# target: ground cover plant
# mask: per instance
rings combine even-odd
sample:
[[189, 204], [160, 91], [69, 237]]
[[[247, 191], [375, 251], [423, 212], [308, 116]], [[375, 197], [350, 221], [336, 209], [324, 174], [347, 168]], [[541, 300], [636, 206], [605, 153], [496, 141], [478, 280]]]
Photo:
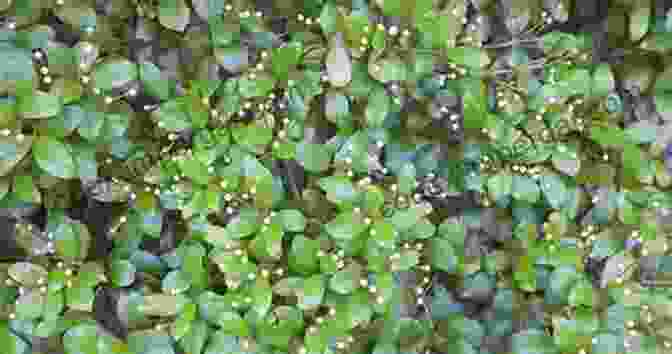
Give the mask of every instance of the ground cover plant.
[[332, 353], [599, 354], [672, 352], [672, 263], [667, 245], [672, 229], [672, 9], [659, 1], [487, 0], [263, 0], [0, 0], [0, 353], [127, 354], [317, 354]]

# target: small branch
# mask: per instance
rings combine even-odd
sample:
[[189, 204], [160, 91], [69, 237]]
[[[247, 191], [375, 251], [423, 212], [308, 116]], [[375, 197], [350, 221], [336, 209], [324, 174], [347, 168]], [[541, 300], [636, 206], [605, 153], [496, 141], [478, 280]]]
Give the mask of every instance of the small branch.
[[487, 45], [482, 46], [482, 48], [487, 49], [491, 49], [509, 47], [518, 44], [528, 44], [526, 43], [534, 44], [538, 43], [541, 39], [526, 39], [518, 40], [520, 39], [516, 39], [506, 42], [498, 43]]

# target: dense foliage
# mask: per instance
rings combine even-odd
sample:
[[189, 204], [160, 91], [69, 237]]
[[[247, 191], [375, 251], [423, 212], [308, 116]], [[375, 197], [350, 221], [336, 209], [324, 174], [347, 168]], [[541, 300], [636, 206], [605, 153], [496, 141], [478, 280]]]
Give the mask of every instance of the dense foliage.
[[[80, 354], [372, 353], [377, 354], [425, 353], [598, 354], [672, 352], [672, 261], [667, 247], [672, 228], [672, 11], [660, 11], [652, 1], [610, 1], [601, 33], [560, 31], [552, 25], [569, 21], [582, 5], [573, 0], [286, 0], [269, 2], [245, 0], [0, 0], [0, 200], [7, 229], [0, 258], [0, 352], [8, 354], [49, 353]], [[607, 54], [598, 54], [597, 43], [608, 48]]]

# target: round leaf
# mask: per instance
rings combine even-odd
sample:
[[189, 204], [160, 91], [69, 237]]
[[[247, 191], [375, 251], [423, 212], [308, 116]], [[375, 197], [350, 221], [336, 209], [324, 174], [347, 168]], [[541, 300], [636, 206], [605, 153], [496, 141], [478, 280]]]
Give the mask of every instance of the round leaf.
[[48, 137], [39, 137], [35, 142], [33, 148], [33, 155], [37, 165], [51, 175], [57, 177], [68, 179], [75, 177], [77, 172], [75, 162], [70, 148], [58, 140]]
[[119, 287], [123, 287], [130, 286], [134, 282], [136, 275], [136, 269], [134, 265], [130, 262], [125, 260], [117, 260], [112, 262], [110, 266], [111, 278], [112, 283]]

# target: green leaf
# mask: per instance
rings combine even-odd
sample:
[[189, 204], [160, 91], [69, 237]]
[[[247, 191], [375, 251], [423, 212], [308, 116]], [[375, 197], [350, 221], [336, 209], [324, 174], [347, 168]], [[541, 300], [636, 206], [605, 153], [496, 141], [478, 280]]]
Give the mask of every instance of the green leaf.
[[257, 277], [255, 281], [255, 285], [252, 291], [252, 295], [253, 303], [252, 308], [256, 313], [260, 317], [264, 317], [268, 312], [271, 308], [273, 295], [272, 289], [270, 285], [268, 280], [261, 277]]
[[210, 178], [210, 174], [208, 170], [208, 166], [198, 159], [192, 158], [180, 161], [180, 168], [183, 174], [194, 182], [201, 185], [208, 185]]
[[184, 274], [182, 270], [174, 270], [170, 272], [162, 279], [161, 286], [162, 291], [168, 294], [178, 294], [183, 292], [189, 289], [191, 285], [190, 281], [186, 274]]
[[247, 323], [238, 313], [232, 312], [227, 311], [222, 313], [218, 316], [218, 323], [221, 328], [221, 332], [226, 335], [232, 335], [242, 337], [248, 336], [250, 332], [250, 329]]
[[495, 201], [499, 201], [512, 195], [513, 189], [513, 178], [511, 175], [501, 172], [500, 173], [489, 178], [487, 182], [488, 192], [491, 199]]
[[601, 63], [603, 64], [598, 65], [592, 75], [591, 88], [591, 96], [605, 96], [611, 91], [615, 90], [615, 81], [614, 76], [610, 68], [610, 65], [606, 63]]
[[300, 287], [297, 291], [298, 307], [303, 310], [307, 310], [316, 309], [322, 303], [325, 292], [325, 281], [322, 275], [318, 274], [304, 280], [303, 283], [303, 287]]
[[416, 188], [415, 183], [416, 183], [417, 173], [415, 167], [412, 163], [407, 163], [402, 166], [399, 174], [398, 187], [399, 192], [403, 194], [410, 194]]
[[242, 354], [247, 352], [242, 349], [239, 340], [236, 336], [229, 335], [226, 331], [221, 330], [211, 335], [211, 336], [205, 351], [204, 354]]
[[647, 120], [643, 120], [633, 124], [625, 130], [625, 133], [628, 138], [634, 142], [641, 144], [650, 143], [656, 140], [658, 132], [658, 130], [662, 128]]
[[12, 191], [18, 200], [28, 203], [34, 203], [38, 204], [41, 203], [41, 196], [39, 191], [34, 183], [32, 175], [20, 175], [14, 177], [14, 182]]
[[406, 81], [408, 74], [405, 62], [398, 57], [397, 56], [385, 58], [379, 61], [376, 61], [370, 64], [370, 73], [373, 78], [384, 84], [393, 81]]
[[205, 346], [208, 335], [208, 326], [206, 322], [198, 319], [192, 322], [188, 332], [181, 338], [179, 342], [180, 346], [184, 349], [185, 353], [201, 353]]
[[[609, 87], [613, 87], [612, 84], [613, 76], [608, 66], [599, 66], [592, 76], [588, 69], [574, 67], [570, 68], [556, 85], [559, 91], [557, 93], [561, 96], [568, 96], [582, 94], [587, 95], [591, 89], [593, 95], [606, 95]], [[551, 96], [548, 92], [543, 92], [546, 97]], [[546, 91], [546, 86], [543, 90]]]
[[340, 240], [351, 240], [366, 230], [367, 226], [363, 221], [361, 215], [353, 211], [346, 211], [339, 214], [330, 222], [325, 227], [326, 231], [333, 237]]
[[526, 201], [530, 203], [536, 203], [539, 199], [541, 195], [537, 182], [530, 177], [517, 175], [513, 176], [512, 195], [514, 199]]
[[545, 53], [549, 53], [552, 51], [568, 50], [576, 47], [576, 38], [572, 34], [561, 32], [556, 30], [547, 33], [542, 36], [543, 48]]
[[26, 119], [40, 119], [52, 117], [61, 114], [63, 110], [63, 100], [61, 96], [53, 95], [40, 91], [35, 91], [33, 95], [19, 96], [17, 100], [17, 113]]
[[329, 176], [319, 179], [318, 184], [323, 191], [326, 192], [326, 199], [338, 205], [350, 205], [356, 202], [360, 196], [353, 183], [348, 178], [341, 176]]
[[18, 319], [22, 319], [31, 320], [36, 319], [42, 316], [43, 311], [45, 302], [45, 296], [40, 292], [38, 288], [35, 288], [26, 292], [17, 299], [15, 305], [15, 314]]
[[271, 70], [277, 81], [284, 81], [288, 79], [289, 72], [299, 63], [303, 50], [301, 43], [294, 41], [285, 46], [273, 50], [271, 64]]
[[576, 283], [573, 287], [569, 295], [569, 299], [568, 300], [569, 304], [575, 307], [584, 306], [592, 307], [594, 303], [593, 297], [594, 297], [592, 284], [586, 280], [581, 280]]
[[125, 287], [129, 286], [134, 282], [136, 275], [136, 269], [134, 265], [130, 262], [125, 260], [116, 260], [111, 263], [110, 268], [110, 272], [111, 280], [113, 284], [119, 287]]
[[[225, 22], [221, 17], [211, 17], [208, 21], [210, 33], [210, 40], [215, 49], [215, 54], [218, 50], [216, 49], [235, 46], [236, 42], [238, 42], [240, 38], [240, 30], [241, 32], [240, 24]], [[240, 49], [238, 46], [238, 50], [240, 53]]]
[[256, 154], [261, 154], [265, 151], [266, 147], [273, 139], [273, 129], [271, 126], [267, 126], [259, 120], [245, 126], [244, 124], [234, 126], [232, 130], [234, 139], [241, 147], [250, 152]]
[[247, 237], [251, 235], [257, 231], [259, 227], [259, 210], [252, 208], [245, 208], [240, 210], [240, 214], [236, 217], [226, 226], [227, 236], [235, 239], [239, 239]]
[[574, 285], [578, 280], [580, 276], [575, 267], [567, 266], [562, 266], [557, 268], [551, 273], [549, 282], [550, 288], [546, 289], [545, 298], [546, 303], [558, 305], [561, 304], [568, 304], [568, 297]]
[[556, 175], [545, 175], [540, 178], [540, 186], [541, 190], [547, 201], [548, 201], [552, 208], [557, 209], [562, 209], [565, 204], [569, 198], [569, 192], [566, 185], [560, 177]]
[[332, 158], [330, 150], [325, 145], [308, 143], [304, 141], [302, 141], [296, 145], [296, 158], [298, 163], [310, 172], [322, 172], [328, 169]]
[[264, 73], [260, 73], [255, 75], [257, 77], [252, 78], [248, 75], [243, 77], [239, 79], [239, 90], [241, 97], [246, 98], [258, 97], [262, 97], [268, 95], [275, 85], [275, 80], [269, 75]]
[[306, 226], [306, 221], [304, 216], [302, 212], [298, 210], [292, 209], [285, 209], [276, 213], [282, 225], [284, 230], [290, 232], [300, 232], [304, 230]]
[[97, 169], [98, 169], [96, 157], [96, 146], [92, 144], [88, 144], [80, 143], [82, 144], [70, 145], [73, 150], [73, 155], [77, 169], [77, 175], [81, 178], [95, 178], [98, 176]]
[[80, 223], [63, 223], [58, 225], [57, 229], [53, 233], [53, 239], [56, 252], [60, 257], [71, 261], [78, 260], [82, 260], [86, 258], [90, 243], [91, 237], [86, 226]]
[[323, 5], [319, 20], [320, 18], [320, 26], [325, 36], [328, 37], [337, 31], [337, 23], [339, 14], [335, 5], [332, 1], [328, 1]]
[[153, 330], [143, 331], [131, 332], [128, 337], [128, 345], [130, 353], [141, 354], [174, 354], [173, 341], [166, 332]]
[[202, 288], [206, 286], [206, 270], [204, 262], [205, 262], [206, 252], [205, 248], [199, 243], [193, 243], [183, 248], [182, 256], [183, 260], [182, 268], [183, 274], [188, 276], [192, 287], [198, 288]]
[[289, 254], [288, 266], [294, 271], [303, 274], [310, 274], [314, 272], [318, 269], [318, 261], [317, 254], [320, 245], [318, 240], [310, 239], [302, 235], [296, 235], [292, 241], [292, 245]]
[[172, 324], [172, 335], [174, 339], [179, 341], [182, 338], [189, 332], [192, 323], [197, 317], [197, 305], [193, 303], [189, 303], [185, 305], [183, 310]]
[[369, 97], [365, 111], [367, 126], [371, 128], [382, 127], [384, 121], [387, 115], [391, 110], [391, 101], [385, 90], [382, 86], [377, 86]]
[[22, 49], [10, 47], [5, 47], [0, 52], [0, 60], [3, 64], [0, 70], [0, 83], [14, 85], [20, 83], [26, 83], [31, 82], [35, 74], [33, 68], [33, 62], [30, 51]]
[[44, 308], [43, 317], [46, 320], [58, 319], [60, 317], [61, 313], [64, 308], [64, 293], [60, 291], [55, 292], [47, 292], [45, 299], [45, 304]]
[[396, 230], [400, 232], [404, 232], [408, 230], [418, 223], [426, 214], [426, 210], [421, 206], [416, 205], [407, 209], [396, 210], [389, 220], [394, 226]]
[[549, 336], [541, 330], [537, 329], [527, 329], [514, 334], [511, 343], [512, 352], [518, 354], [557, 354], [557, 349], [553, 342], [553, 337]]
[[63, 344], [67, 354], [98, 354], [98, 331], [95, 325], [89, 324], [80, 324], [66, 331], [63, 337]]
[[15, 138], [4, 137], [0, 137], [0, 176], [4, 176], [10, 173], [15, 166], [21, 161], [30, 150], [34, 141], [33, 136], [27, 136], [21, 141]]
[[9, 325], [5, 320], [0, 323], [0, 348], [3, 348], [4, 353], [9, 354], [24, 354], [28, 352], [29, 345], [22, 339], [16, 335], [11, 331]]
[[458, 269], [459, 261], [458, 257], [452, 244], [448, 239], [440, 238], [430, 239], [429, 252], [429, 264], [437, 269], [450, 273], [457, 273]]
[[185, 0], [161, 0], [158, 10], [158, 18], [160, 23], [165, 27], [174, 31], [183, 32], [188, 24], [189, 24], [191, 11]]
[[487, 61], [487, 57], [483, 50], [477, 47], [467, 46], [451, 48], [447, 49], [447, 54], [451, 61], [459, 65], [464, 66], [470, 69], [475, 70], [480, 69], [481, 66], [485, 65]]
[[610, 125], [606, 127], [601, 127], [593, 126], [590, 131], [591, 138], [604, 147], [609, 148], [619, 148], [629, 143], [626, 135], [620, 128]]
[[139, 75], [137, 65], [127, 59], [119, 58], [110, 58], [96, 65], [93, 73], [94, 83], [94, 88], [98, 89], [103, 93], [109, 92], [113, 89], [118, 89], [123, 87], [132, 81], [137, 80]]
[[514, 279], [518, 288], [528, 292], [533, 292], [537, 290], [537, 276], [536, 271], [534, 267], [534, 258], [527, 254], [518, 257], [515, 266], [514, 275]]
[[166, 100], [175, 94], [175, 88], [176, 82], [165, 78], [162, 78], [160, 69], [152, 62], [143, 62], [139, 64], [139, 78], [142, 82], [147, 93], [152, 96], [159, 98], [161, 100]]
[[419, 252], [413, 250], [409, 251], [405, 250], [406, 251], [401, 252], [400, 257], [396, 259], [391, 261], [390, 267], [393, 272], [408, 271], [419, 263], [420, 259], [419, 260], [420, 256]]
[[396, 244], [397, 236], [397, 232], [394, 226], [390, 222], [386, 221], [379, 221], [372, 225], [369, 231], [370, 239], [375, 241], [378, 246], [389, 249], [394, 249]]
[[330, 278], [329, 283], [329, 288], [333, 291], [339, 294], [343, 295], [352, 293], [358, 286], [359, 279], [359, 275], [354, 267], [349, 267], [337, 272]]

